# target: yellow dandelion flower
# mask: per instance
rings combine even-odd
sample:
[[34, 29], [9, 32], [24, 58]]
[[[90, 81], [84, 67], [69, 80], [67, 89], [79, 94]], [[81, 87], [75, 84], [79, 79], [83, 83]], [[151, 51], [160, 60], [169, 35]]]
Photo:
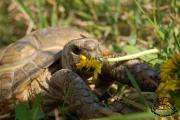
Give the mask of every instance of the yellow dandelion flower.
[[78, 69], [86, 68], [88, 70], [93, 69], [94, 70], [93, 74], [94, 72], [93, 79], [96, 80], [97, 78], [99, 73], [100, 75], [101, 71], [102, 65], [100, 61], [92, 57], [89, 59], [88, 59], [83, 55], [81, 55], [80, 62], [76, 64], [76, 65]]
[[172, 58], [167, 60], [161, 67], [161, 72], [160, 74], [161, 78], [161, 82], [158, 88], [158, 91], [163, 90], [173, 91], [176, 90], [180, 89], [180, 54], [174, 54], [176, 55], [172, 56]]

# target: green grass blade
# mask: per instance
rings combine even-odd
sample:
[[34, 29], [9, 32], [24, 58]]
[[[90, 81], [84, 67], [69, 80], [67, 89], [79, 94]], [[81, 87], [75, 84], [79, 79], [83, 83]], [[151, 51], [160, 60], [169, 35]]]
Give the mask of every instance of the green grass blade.
[[173, 35], [174, 39], [180, 53], [180, 41], [177, 40], [177, 37], [175, 33], [173, 33]]
[[155, 116], [153, 113], [149, 112], [142, 112], [144, 113], [139, 113], [124, 115], [123, 115], [108, 117], [104, 118], [94, 119], [92, 120], [152, 120]]
[[82, 5], [83, 5], [87, 8], [87, 12], [83, 12], [87, 14], [89, 13], [90, 17], [90, 18], [88, 19], [93, 20], [97, 21], [98, 19], [97, 14], [95, 10], [96, 10], [96, 8], [93, 2], [89, 2], [86, 0], [81, 0]]
[[44, 3], [46, 2], [43, 0], [35, 0], [37, 6], [38, 12], [38, 20], [39, 18], [38, 24], [39, 28], [41, 28], [48, 27], [48, 23], [46, 18], [43, 13], [44, 13], [45, 5]]
[[40, 110], [41, 104], [41, 98], [39, 94], [38, 97], [37, 95], [34, 101], [33, 106], [31, 113], [32, 111], [32, 119], [35, 120], [39, 119], [44, 118], [45, 114]]
[[27, 7], [24, 5], [23, 0], [15, 0], [15, 1], [18, 5], [20, 9], [21, 12], [27, 17], [28, 17], [28, 18], [30, 21], [30, 23], [31, 21], [34, 27], [36, 25], [31, 13], [31, 10]]
[[[165, 37], [163, 32], [160, 30], [160, 26], [156, 23], [156, 20], [153, 21], [146, 13], [143, 9], [140, 4], [137, 0], [134, 0], [138, 8], [141, 12], [141, 13], [145, 15], [146, 18], [151, 25], [153, 25], [153, 26], [155, 29], [157, 33], [162, 40], [164, 40]], [[155, 18], [154, 17], [154, 19], [155, 19]]]
[[57, 4], [53, 5], [51, 16], [51, 26], [55, 27], [56, 25], [57, 27], [58, 22], [57, 9]]
[[146, 110], [146, 107], [143, 105], [132, 100], [128, 98], [123, 97], [122, 100], [123, 98], [123, 102], [124, 100], [126, 104], [127, 103], [129, 105], [131, 105], [144, 111]]
[[148, 105], [147, 102], [145, 98], [141, 92], [141, 91], [136, 81], [132, 75], [128, 70], [126, 70], [126, 74], [127, 74], [129, 79], [133, 86], [137, 91], [139, 95], [141, 100], [146, 106], [148, 109]]
[[116, 24], [118, 23], [118, 19], [120, 15], [121, 5], [121, 1], [119, 0], [117, 0], [115, 1], [116, 5], [116, 10], [114, 15], [114, 19]]

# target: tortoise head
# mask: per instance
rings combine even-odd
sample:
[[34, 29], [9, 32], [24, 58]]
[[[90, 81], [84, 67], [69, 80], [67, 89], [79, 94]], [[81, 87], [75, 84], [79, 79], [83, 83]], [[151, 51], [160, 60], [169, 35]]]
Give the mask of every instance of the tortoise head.
[[76, 39], [71, 41], [67, 44], [65, 45], [63, 50], [62, 51], [62, 60], [61, 58], [62, 63], [62, 67], [65, 68], [72, 69], [74, 65], [78, 63], [80, 59], [80, 56], [83, 55], [87, 57], [88, 58], [93, 57], [97, 57], [102, 55], [102, 53], [101, 48], [99, 43], [96, 39], [92, 38], [82, 38], [80, 39]]

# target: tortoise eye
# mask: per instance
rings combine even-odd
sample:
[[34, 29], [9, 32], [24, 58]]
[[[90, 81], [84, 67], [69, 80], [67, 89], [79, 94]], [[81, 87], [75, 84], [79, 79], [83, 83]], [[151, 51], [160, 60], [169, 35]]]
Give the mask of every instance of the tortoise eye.
[[74, 45], [72, 49], [72, 52], [77, 55], [79, 55], [81, 53], [81, 49], [77, 46]]

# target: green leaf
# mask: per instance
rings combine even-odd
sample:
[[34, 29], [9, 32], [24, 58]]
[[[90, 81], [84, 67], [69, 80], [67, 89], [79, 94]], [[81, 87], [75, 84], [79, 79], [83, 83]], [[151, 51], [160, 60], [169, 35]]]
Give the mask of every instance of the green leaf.
[[112, 43], [112, 51], [119, 53], [121, 53], [122, 52], [122, 48], [116, 44], [114, 43]]
[[27, 106], [27, 105], [20, 103], [21, 104], [17, 104], [15, 107], [15, 111], [16, 119], [19, 120], [31, 120], [31, 114], [28, 107]]
[[[153, 65], [160, 62], [158, 59], [158, 55], [156, 54], [147, 54], [149, 55], [142, 56], [139, 58], [145, 61], [146, 62], [153, 64]], [[133, 45], [128, 45], [124, 47], [123, 46], [123, 51], [127, 53], [128, 54], [132, 54], [137, 53], [142, 51], [142, 50], [138, 48]]]
[[160, 63], [160, 59], [159, 61], [158, 56], [157, 54], [148, 54], [150, 55], [143, 56], [140, 58], [146, 62], [151, 63], [153, 65], [157, 64], [155, 63]]
[[130, 45], [136, 45], [137, 41], [137, 35], [134, 33], [133, 32], [130, 36], [130, 40], [128, 41]]
[[40, 111], [36, 111], [36, 114], [32, 114], [34, 115], [32, 119], [34, 120], [38, 120], [44, 118], [45, 116], [45, 114], [44, 113]]
[[44, 117], [44, 113], [40, 110], [40, 107], [41, 103], [40, 105], [41, 101], [41, 97], [40, 96], [36, 96], [35, 101], [34, 100], [32, 111], [31, 109], [32, 119], [35, 120], [40, 119]]
[[127, 53], [127, 54], [131, 54], [140, 52], [141, 50], [138, 48], [132, 45], [127, 45], [123, 47], [123, 51]]
[[176, 90], [178, 91], [174, 91], [170, 93], [171, 95], [172, 100], [173, 104], [180, 113], [180, 94], [179, 96], [180, 90]]
[[15, 109], [16, 117], [17, 120], [38, 120], [44, 118], [45, 114], [41, 111], [40, 106], [41, 105], [40, 102], [41, 99], [40, 96], [37, 96], [34, 101], [32, 109], [31, 109], [26, 105], [21, 103], [16, 105]]

